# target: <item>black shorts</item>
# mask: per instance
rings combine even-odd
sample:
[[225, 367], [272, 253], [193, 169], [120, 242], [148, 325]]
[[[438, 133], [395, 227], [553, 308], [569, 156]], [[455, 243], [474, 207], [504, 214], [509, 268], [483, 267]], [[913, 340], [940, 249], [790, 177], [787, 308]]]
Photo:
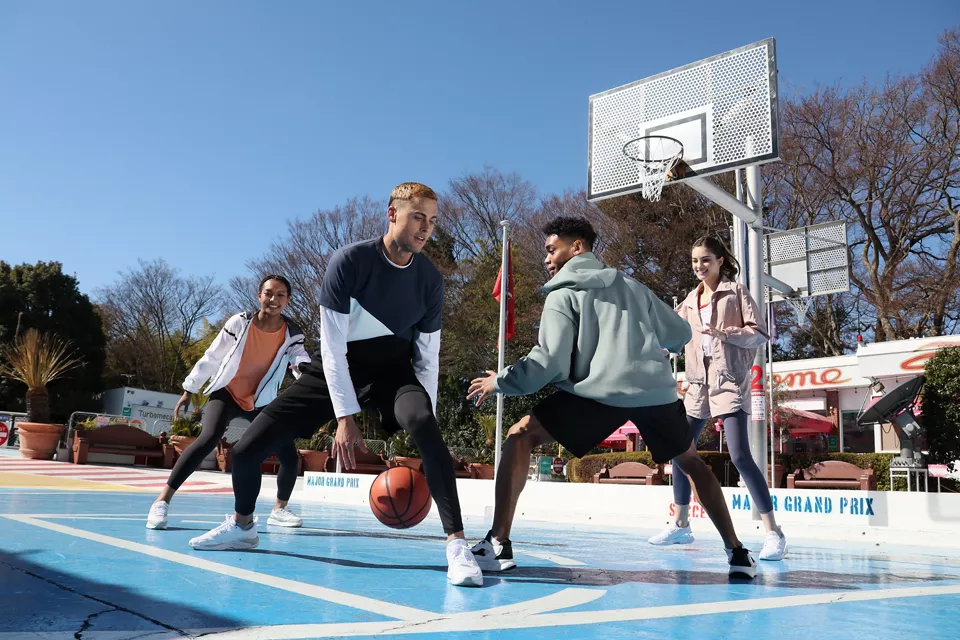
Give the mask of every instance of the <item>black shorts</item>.
[[[276, 420], [292, 426], [300, 437], [310, 437], [319, 427], [336, 418], [327, 383], [322, 374], [305, 373], [262, 411]], [[390, 435], [401, 429], [394, 414], [395, 401], [405, 393], [414, 392], [427, 393], [416, 377], [411, 364], [406, 364], [388, 367], [374, 376], [353, 375], [358, 402], [364, 410], [375, 410], [380, 414], [382, 428]]]
[[533, 408], [532, 413], [548, 433], [566, 449], [579, 458], [585, 455], [628, 421], [632, 421], [637, 427], [644, 443], [649, 449], [655, 462], [665, 463], [688, 449], [692, 438], [682, 400], [666, 405], [627, 408], [616, 407], [561, 391], [557, 391], [540, 402]]

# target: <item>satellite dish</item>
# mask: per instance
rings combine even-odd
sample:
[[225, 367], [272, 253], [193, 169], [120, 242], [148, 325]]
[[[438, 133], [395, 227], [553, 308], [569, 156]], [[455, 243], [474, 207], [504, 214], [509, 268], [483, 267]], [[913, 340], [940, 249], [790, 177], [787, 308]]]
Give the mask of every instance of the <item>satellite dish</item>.
[[922, 455], [914, 451], [914, 440], [924, 433], [911, 410], [916, 402], [925, 381], [925, 376], [918, 376], [880, 397], [874, 404], [861, 414], [857, 421], [859, 425], [878, 423], [894, 423], [897, 427], [901, 445], [901, 455], [891, 460], [891, 466], [900, 467], [912, 467], [922, 465]]

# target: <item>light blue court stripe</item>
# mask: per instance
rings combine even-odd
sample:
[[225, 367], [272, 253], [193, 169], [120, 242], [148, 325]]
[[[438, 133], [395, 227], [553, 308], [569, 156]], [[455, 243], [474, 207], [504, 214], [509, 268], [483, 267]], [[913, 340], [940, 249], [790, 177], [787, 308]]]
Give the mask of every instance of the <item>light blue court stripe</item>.
[[3, 515], [4, 518], [56, 532], [104, 544], [192, 567], [205, 570], [310, 597], [402, 620], [413, 621], [421, 621], [429, 619], [434, 615], [427, 611], [385, 602], [324, 587], [291, 580], [214, 562], [193, 556], [69, 527], [27, 516]]
[[[350, 637], [376, 635], [396, 635], [525, 629], [574, 626], [579, 627], [606, 623], [691, 617], [708, 615], [751, 612], [844, 602], [848, 603], [960, 594], [960, 585], [890, 589], [739, 600], [615, 610], [535, 613], [521, 610], [491, 616], [488, 610], [439, 617], [430, 621], [391, 623], [348, 623], [285, 625], [252, 628], [211, 634], [205, 637], [221, 640], [294, 640], [311, 638]], [[576, 594], [570, 594], [571, 603], [565, 606], [575, 606]], [[552, 601], [563, 607], [562, 597]], [[197, 629], [192, 633], [203, 633]]]
[[[960, 623], [960, 550], [822, 541], [810, 547], [795, 537], [786, 561], [761, 563], [759, 578], [751, 582], [728, 580], [722, 545], [708, 536], [687, 547], [658, 548], [645, 544], [644, 532], [523, 522], [514, 531], [519, 569], [500, 576], [488, 574], [482, 589], [463, 589], [446, 585], [440, 522], [431, 519], [413, 530], [398, 532], [382, 527], [365, 508], [309, 503], [298, 509], [308, 524], [302, 529], [262, 528], [259, 549], [245, 552], [197, 553], [186, 547], [187, 540], [219, 522], [233, 502], [221, 496], [182, 496], [175, 501], [168, 532], [145, 531], [143, 521], [154, 496], [136, 494], [61, 492], [0, 493], [0, 525], [5, 541], [0, 553], [0, 582], [15, 588], [0, 599], [0, 640], [69, 640], [85, 617], [111, 603], [142, 615], [138, 622], [109, 614], [96, 618], [83, 637], [116, 640], [181, 638], [209, 632], [215, 638], [401, 637], [434, 640], [625, 640], [701, 640], [723, 638], [851, 640], [858, 637], [952, 639]], [[364, 607], [313, 596], [314, 592], [329, 596], [328, 589], [340, 598], [358, 596]], [[486, 531], [486, 521], [465, 519], [471, 533]], [[70, 588], [70, 594], [53, 586], [57, 581]], [[400, 607], [399, 616], [386, 612], [388, 606]]]

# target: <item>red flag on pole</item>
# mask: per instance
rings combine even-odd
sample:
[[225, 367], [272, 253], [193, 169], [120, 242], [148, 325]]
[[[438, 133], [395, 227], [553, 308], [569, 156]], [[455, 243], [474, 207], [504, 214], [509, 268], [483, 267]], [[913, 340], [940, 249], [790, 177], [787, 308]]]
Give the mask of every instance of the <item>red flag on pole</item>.
[[[512, 252], [508, 241], [507, 249], [508, 289], [506, 306], [507, 314], [505, 330], [505, 339], [508, 340], [513, 338], [515, 334], [514, 294], [514, 281], [512, 269]], [[502, 266], [498, 273], [497, 279], [492, 293], [493, 297], [499, 302], [501, 298], [502, 276]]]

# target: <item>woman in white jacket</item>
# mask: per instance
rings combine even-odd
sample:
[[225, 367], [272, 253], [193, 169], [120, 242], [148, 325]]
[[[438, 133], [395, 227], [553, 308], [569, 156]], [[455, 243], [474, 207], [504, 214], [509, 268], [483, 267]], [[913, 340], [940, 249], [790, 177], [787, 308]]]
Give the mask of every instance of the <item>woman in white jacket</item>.
[[[292, 293], [289, 281], [282, 276], [270, 275], [261, 280], [258, 295], [260, 310], [255, 313], [244, 312], [231, 317], [182, 384], [185, 391], [175, 407], [174, 417], [189, 404], [190, 393], [199, 393], [204, 382], [210, 381], [203, 393], [210, 396], [203, 415], [201, 435], [183, 452], [170, 474], [166, 486], [150, 509], [146, 525], [150, 529], [166, 529], [169, 504], [174, 494], [220, 441], [230, 421], [237, 417], [244, 417], [251, 421], [261, 409], [274, 399], [288, 368], [299, 378], [298, 366], [311, 360], [304, 347], [303, 333], [297, 325], [282, 315]], [[287, 505], [297, 477], [298, 454], [292, 442], [277, 452], [280, 463], [277, 479], [278, 489], [276, 506], [271, 513], [268, 524], [290, 527], [300, 527], [303, 521], [288, 509]]]

